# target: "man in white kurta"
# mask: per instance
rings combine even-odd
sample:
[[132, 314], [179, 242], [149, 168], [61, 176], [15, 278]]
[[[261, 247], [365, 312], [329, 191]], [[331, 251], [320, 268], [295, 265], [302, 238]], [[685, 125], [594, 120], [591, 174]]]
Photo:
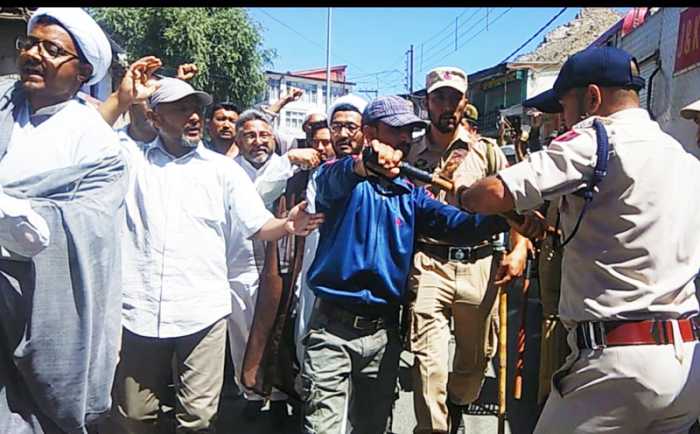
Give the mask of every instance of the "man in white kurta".
[[162, 77], [159, 89], [151, 96], [149, 117], [158, 131], [158, 138], [152, 143], [139, 145], [122, 137], [122, 144], [127, 155], [131, 177], [126, 202], [125, 235], [123, 239], [123, 333], [121, 356], [115, 380], [112, 419], [103, 432], [152, 433], [157, 432], [161, 406], [172, 392], [169, 386], [175, 378], [175, 415], [178, 432], [212, 433], [223, 379], [226, 319], [231, 311], [226, 255], [229, 242], [255, 237], [273, 241], [287, 233], [294, 232], [303, 235], [308, 223], [295, 219], [300, 215], [309, 216], [300, 209], [292, 210], [287, 220], [272, 218], [244, 172], [230, 159], [205, 148], [201, 141], [204, 107], [212, 101], [208, 94], [196, 91], [185, 81]]
[[[253, 109], [242, 113], [237, 122], [236, 129], [237, 133], [236, 142], [240, 151], [234, 160], [243, 170], [254, 184], [267, 209], [272, 210], [274, 201], [284, 194], [287, 182], [293, 175], [303, 168], [310, 168], [317, 165], [320, 161], [316, 151], [312, 149], [292, 149], [281, 156], [274, 152], [276, 144], [271, 126], [266, 115]], [[229, 339], [236, 380], [240, 384], [242, 366], [249, 334], [253, 321], [258, 291], [260, 274], [264, 261], [264, 248], [261, 242], [241, 239], [237, 242], [231, 243], [228, 255], [229, 261], [229, 280], [232, 302], [232, 313], [229, 317]], [[286, 400], [286, 395], [274, 389], [271, 396], [273, 402]], [[250, 391], [244, 390], [244, 397], [250, 401], [259, 401], [263, 399]], [[249, 410], [248, 414], [252, 416], [254, 410]]]

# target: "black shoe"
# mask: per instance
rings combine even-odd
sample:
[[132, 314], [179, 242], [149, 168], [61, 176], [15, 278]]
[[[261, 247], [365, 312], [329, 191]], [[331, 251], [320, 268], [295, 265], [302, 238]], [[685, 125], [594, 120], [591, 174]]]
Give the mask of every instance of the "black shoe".
[[261, 408], [262, 408], [263, 402], [262, 400], [246, 400], [246, 402], [243, 411], [243, 415], [246, 420], [251, 421], [259, 416]]
[[455, 404], [451, 402], [448, 397], [447, 402], [449, 420], [449, 424], [450, 428], [449, 433], [452, 434], [464, 434], [465, 430], [463, 418], [463, 407]]
[[281, 401], [270, 401], [270, 413], [273, 420], [273, 424], [278, 427], [285, 425], [289, 416], [287, 406], [287, 400]]

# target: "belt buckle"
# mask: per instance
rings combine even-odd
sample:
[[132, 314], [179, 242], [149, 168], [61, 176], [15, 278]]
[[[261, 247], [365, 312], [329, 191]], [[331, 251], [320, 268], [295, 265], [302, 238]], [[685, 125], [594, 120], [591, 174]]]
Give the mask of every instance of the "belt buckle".
[[473, 247], [448, 247], [448, 260], [455, 260], [464, 263], [472, 262], [471, 261], [473, 254]]
[[604, 323], [598, 321], [596, 322], [590, 321], [586, 323], [587, 327], [587, 332], [586, 334], [589, 338], [590, 344], [590, 348], [595, 351], [596, 350], [601, 350], [607, 347], [607, 338]]
[[[382, 317], [375, 320], [364, 318], [360, 316], [355, 316], [353, 322], [353, 328], [360, 330], [367, 330], [373, 328], [378, 328], [383, 322]], [[368, 326], [359, 325], [360, 321], [366, 321]]]

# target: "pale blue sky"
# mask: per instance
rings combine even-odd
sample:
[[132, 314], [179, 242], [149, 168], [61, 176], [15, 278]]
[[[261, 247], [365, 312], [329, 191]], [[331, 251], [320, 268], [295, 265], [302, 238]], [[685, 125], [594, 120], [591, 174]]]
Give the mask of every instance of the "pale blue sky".
[[[379, 89], [379, 95], [406, 91], [404, 85], [406, 51], [414, 44], [414, 90], [422, 89], [425, 74], [430, 68], [443, 65], [457, 66], [470, 73], [498, 64], [559, 12], [563, 7], [517, 8], [502, 7], [491, 8], [332, 8], [331, 65], [347, 64], [348, 79], [358, 83], [356, 89]], [[327, 8], [248, 8], [251, 17], [263, 27], [264, 47], [278, 50], [272, 69], [279, 72], [325, 67], [325, 57]], [[518, 54], [531, 51], [539, 44], [548, 31], [573, 19], [581, 8], [571, 6]], [[455, 19], [458, 23], [455, 52]]]

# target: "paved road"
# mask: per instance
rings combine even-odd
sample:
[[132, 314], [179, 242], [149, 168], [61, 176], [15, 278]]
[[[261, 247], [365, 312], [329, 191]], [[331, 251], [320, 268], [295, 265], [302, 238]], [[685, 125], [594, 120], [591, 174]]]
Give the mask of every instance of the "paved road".
[[[517, 292], [513, 292], [509, 300], [509, 331], [508, 344], [509, 348], [508, 375], [508, 420], [505, 432], [515, 434], [528, 434], [532, 432], [536, 421], [537, 367], [539, 360], [539, 336], [541, 307], [533, 296], [528, 305], [528, 317], [527, 322], [528, 336], [527, 340], [523, 392], [523, 398], [519, 401], [513, 400], [511, 392], [515, 354], [514, 346], [520, 321], [520, 311], [521, 299]], [[251, 421], [245, 420], [241, 413], [244, 405], [243, 400], [233, 397], [226, 397], [221, 401], [220, 416], [217, 432], [221, 434], [294, 434], [300, 433], [298, 420], [290, 417], [283, 426], [275, 426], [269, 412], [263, 409], [257, 418]], [[480, 396], [475, 405], [467, 410], [464, 417], [466, 433], [497, 433], [497, 418], [495, 414], [497, 407], [497, 384], [492, 365]], [[402, 356], [400, 378], [403, 388], [397, 401], [393, 415], [392, 434], [411, 434], [415, 423], [412, 405], [411, 383], [408, 368], [412, 363], [412, 354], [404, 352]]]

